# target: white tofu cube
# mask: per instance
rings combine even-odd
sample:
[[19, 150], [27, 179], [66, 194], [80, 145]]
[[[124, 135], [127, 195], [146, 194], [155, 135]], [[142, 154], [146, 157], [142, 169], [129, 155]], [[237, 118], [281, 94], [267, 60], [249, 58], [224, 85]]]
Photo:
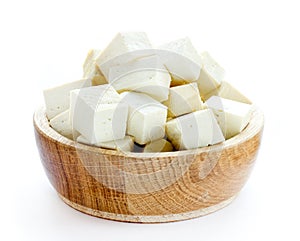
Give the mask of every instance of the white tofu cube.
[[226, 139], [228, 139], [236, 135], [242, 131], [246, 127], [250, 120], [253, 108], [252, 105], [234, 101], [216, 96], [212, 96], [211, 98], [206, 101], [207, 107], [213, 111], [218, 122]]
[[101, 142], [106, 142], [124, 138], [125, 136], [128, 111], [128, 105], [120, 102], [121, 99], [119, 95], [110, 85], [106, 84], [107, 85], [102, 85], [75, 90], [71, 91], [70, 119], [74, 129], [76, 130], [87, 139], [89, 143], [93, 144]]
[[202, 54], [201, 52], [202, 63], [202, 67], [200, 75], [197, 81], [199, 90], [201, 95], [204, 96], [210, 92], [216, 89], [220, 85], [224, 78], [225, 72], [223, 68], [210, 56], [208, 52], [203, 52]]
[[99, 147], [109, 149], [120, 150], [118, 151], [128, 152], [133, 151], [134, 145], [133, 137], [129, 136], [126, 136], [122, 139], [106, 142], [102, 142], [94, 144], [89, 143], [89, 141], [81, 135], [77, 138], [77, 142], [89, 145], [93, 145]]
[[165, 126], [167, 115], [167, 108], [163, 105], [157, 101], [150, 97], [146, 95], [141, 93], [131, 92], [121, 92], [122, 101], [129, 105], [129, 109], [127, 129], [127, 134], [133, 136], [135, 140], [135, 142], [141, 145], [145, 144], [151, 141], [157, 140], [163, 138], [165, 134]]
[[93, 87], [94, 86], [103, 84], [107, 84], [107, 81], [96, 64], [95, 60], [98, 55], [99, 55], [101, 51], [96, 49], [91, 49], [88, 53], [84, 63], [83, 66], [83, 78], [87, 78], [91, 79]]
[[224, 141], [224, 137], [220, 128], [211, 110], [205, 109], [185, 115], [176, 118], [167, 122], [166, 127], [166, 133], [168, 138], [172, 143], [176, 150], [194, 149], [195, 148], [202, 147], [219, 143]]
[[170, 88], [169, 99], [165, 102], [164, 103], [168, 108], [168, 116], [175, 117], [185, 114], [204, 109], [203, 103], [200, 97], [200, 94], [197, 85], [197, 83], [189, 83], [191, 84], [182, 85]]
[[73, 130], [70, 122], [69, 115], [69, 110], [67, 110], [57, 115], [53, 118], [51, 119], [49, 123], [52, 128], [62, 135], [70, 139], [73, 139]]
[[90, 49], [83, 64], [83, 69], [84, 75], [95, 71], [95, 61], [97, 56], [102, 52], [98, 49]]
[[223, 98], [232, 100], [248, 104], [251, 104], [251, 101], [239, 91], [226, 81], [222, 81], [220, 86], [216, 89], [211, 92], [205, 96], [204, 97], [205, 102], [208, 99], [212, 96], [219, 96]]
[[161, 140], [158, 140], [148, 143], [145, 147], [143, 151], [144, 152], [149, 152], [153, 153], [162, 152], [168, 152], [173, 151], [173, 147], [171, 143], [164, 139], [159, 139]]
[[70, 97], [70, 91], [72, 90], [81, 88], [91, 86], [91, 80], [89, 79], [83, 79], [76, 81], [72, 82], [56, 87], [44, 90], [43, 95], [44, 93], [44, 99], [46, 107], [46, 114], [49, 120], [68, 109], [69, 109]]
[[196, 81], [199, 77], [201, 69], [202, 64], [201, 62], [201, 58], [192, 44], [189, 38], [182, 38], [165, 44], [158, 47], [158, 54], [161, 58], [166, 67], [172, 76], [173, 80], [181, 82], [183, 80], [190, 82]]
[[154, 55], [152, 56], [146, 57], [118, 66], [112, 67], [109, 72], [109, 81], [112, 85], [117, 91], [124, 91], [128, 90], [132, 91], [145, 93], [160, 102], [168, 99], [171, 77], [158, 56]]
[[99, 68], [105, 77], [107, 80], [109, 76], [109, 70], [111, 67], [127, 63], [133, 60], [153, 54], [152, 46], [150, 43], [146, 34], [142, 32], [127, 32], [123, 33], [118, 33], [110, 43], [101, 53], [96, 59], [96, 63]]

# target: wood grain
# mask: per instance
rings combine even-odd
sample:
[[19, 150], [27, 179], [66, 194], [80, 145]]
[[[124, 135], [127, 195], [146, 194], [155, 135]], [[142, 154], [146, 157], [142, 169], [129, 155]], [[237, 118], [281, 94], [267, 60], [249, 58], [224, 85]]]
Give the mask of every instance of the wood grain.
[[226, 206], [243, 187], [250, 174], [254, 164], [260, 144], [263, 127], [263, 115], [261, 111], [256, 109], [249, 124], [243, 132], [221, 144], [193, 150], [159, 153], [126, 153], [89, 146], [77, 143], [62, 136], [50, 128], [43, 107], [34, 114], [34, 125], [36, 141], [44, 168], [51, 183], [65, 202], [74, 208], [85, 213], [96, 216], [115, 220], [131, 222], [167, 222], [187, 219], [205, 215]]

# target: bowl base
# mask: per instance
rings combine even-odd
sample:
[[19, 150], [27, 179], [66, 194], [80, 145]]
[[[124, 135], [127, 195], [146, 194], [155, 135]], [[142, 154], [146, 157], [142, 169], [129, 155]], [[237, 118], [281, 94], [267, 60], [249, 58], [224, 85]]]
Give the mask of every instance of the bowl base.
[[189, 212], [176, 214], [162, 215], [152, 216], [132, 215], [128, 215], [113, 213], [106, 212], [89, 208], [78, 204], [69, 200], [62, 195], [58, 194], [59, 196], [66, 204], [75, 209], [86, 214], [93, 216], [116, 221], [135, 223], [156, 223], [173, 222], [186, 220], [204, 216], [219, 210], [225, 207], [231, 203], [235, 199], [236, 195], [224, 201], [223, 201], [216, 205], [201, 209]]

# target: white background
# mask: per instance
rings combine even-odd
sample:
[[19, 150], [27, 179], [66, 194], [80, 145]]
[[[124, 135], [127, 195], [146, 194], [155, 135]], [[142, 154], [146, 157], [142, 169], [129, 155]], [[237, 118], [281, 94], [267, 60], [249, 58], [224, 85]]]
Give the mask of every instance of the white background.
[[[222, 1], [162, 1], [111, 1], [15, 1], [0, 1], [0, 49], [1, 161], [0, 175], [1, 187], [1, 225], [0, 240], [173, 240], [255, 240], [262, 239], [299, 240], [300, 193], [299, 182], [300, 171], [299, 144], [300, 125], [299, 112], [299, 93], [300, 43], [299, 30], [300, 16], [297, 1], [234, 1], [230, 0]], [[238, 197], [231, 205], [220, 211], [202, 218], [175, 223], [147, 225], [121, 223], [94, 218], [71, 209], [60, 200], [49, 183], [41, 165], [35, 144], [32, 123], [32, 116], [35, 109], [43, 104], [42, 89], [81, 78], [81, 65], [89, 48], [104, 48], [117, 31], [139, 30], [147, 32], [150, 38], [156, 44], [182, 37], [189, 36], [199, 51], [208, 50], [227, 71], [227, 79], [241, 90], [262, 108], [266, 116], [264, 137], [256, 165], [250, 179]]]

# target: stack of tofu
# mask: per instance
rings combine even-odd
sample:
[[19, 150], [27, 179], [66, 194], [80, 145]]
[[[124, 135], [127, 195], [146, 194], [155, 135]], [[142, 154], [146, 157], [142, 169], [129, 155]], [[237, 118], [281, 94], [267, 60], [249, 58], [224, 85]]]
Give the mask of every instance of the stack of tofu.
[[251, 102], [235, 88], [224, 80], [224, 69], [206, 52], [199, 55], [188, 38], [179, 39], [158, 47], [153, 47], [145, 33], [140, 32], [118, 33], [107, 47], [102, 51], [94, 49], [89, 52], [83, 66], [83, 79], [43, 91], [46, 107], [46, 114], [52, 128], [65, 137], [72, 139], [84, 144], [122, 151], [162, 152], [191, 149], [217, 144], [238, 134], [246, 127], [250, 120], [252, 109]]

